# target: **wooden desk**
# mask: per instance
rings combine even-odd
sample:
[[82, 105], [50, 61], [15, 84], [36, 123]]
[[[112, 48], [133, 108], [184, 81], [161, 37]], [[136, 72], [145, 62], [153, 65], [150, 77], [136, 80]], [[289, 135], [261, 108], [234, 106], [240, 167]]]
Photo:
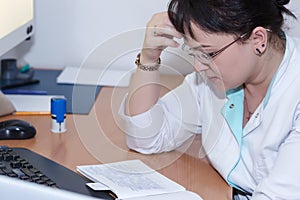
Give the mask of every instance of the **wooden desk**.
[[[77, 165], [105, 163], [129, 159], [141, 159], [153, 168], [173, 180], [184, 186], [188, 190], [193, 191], [199, 194], [206, 200], [211, 200], [216, 199], [220, 200], [231, 199], [231, 189], [213, 168], [209, 164], [205, 158], [201, 159], [197, 157], [201, 139], [198, 135], [187, 148], [180, 151], [176, 151], [155, 155], [143, 155], [129, 150], [126, 145], [125, 139], [125, 135], [121, 127], [117, 112], [123, 96], [126, 92], [126, 88], [121, 88], [103, 87], [100, 92], [92, 109], [89, 115], [68, 115], [66, 120], [67, 132], [60, 134], [51, 133], [51, 120], [50, 116], [16, 116], [12, 115], [0, 118], [1, 121], [9, 119], [20, 119], [28, 121], [36, 127], [37, 133], [34, 138], [27, 140], [10, 140], [0, 141], [0, 145], [6, 145], [12, 147], [25, 147], [34, 151], [63, 165], [70, 169], [75, 171]], [[162, 77], [163, 82], [170, 83], [168, 87], [172, 88], [179, 84], [182, 79], [170, 76], [166, 77]], [[162, 93], [168, 92], [168, 88], [164, 87]]]

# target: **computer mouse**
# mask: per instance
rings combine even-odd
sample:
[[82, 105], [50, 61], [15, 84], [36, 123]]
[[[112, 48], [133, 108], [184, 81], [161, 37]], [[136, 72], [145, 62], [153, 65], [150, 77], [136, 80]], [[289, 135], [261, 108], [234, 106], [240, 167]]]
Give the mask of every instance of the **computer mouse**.
[[34, 137], [36, 133], [36, 130], [34, 126], [33, 126], [29, 123], [25, 121], [16, 119], [10, 119], [12, 120], [8, 120], [0, 122], [0, 140], [19, 139], [28, 139]]

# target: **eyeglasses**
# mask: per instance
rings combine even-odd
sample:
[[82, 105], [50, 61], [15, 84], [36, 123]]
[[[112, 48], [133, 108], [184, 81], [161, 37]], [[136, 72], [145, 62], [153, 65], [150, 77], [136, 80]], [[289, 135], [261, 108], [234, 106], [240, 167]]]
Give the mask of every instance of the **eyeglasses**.
[[198, 61], [205, 65], [209, 65], [212, 63], [212, 59], [224, 51], [229, 47], [238, 41], [245, 38], [248, 33], [244, 33], [246, 34], [243, 34], [232, 42], [222, 48], [218, 50], [213, 52], [207, 53], [202, 50], [201, 51], [201, 47], [196, 47], [192, 48], [188, 46], [185, 44], [182, 45], [182, 50], [188, 53], [188, 55], [195, 57]]

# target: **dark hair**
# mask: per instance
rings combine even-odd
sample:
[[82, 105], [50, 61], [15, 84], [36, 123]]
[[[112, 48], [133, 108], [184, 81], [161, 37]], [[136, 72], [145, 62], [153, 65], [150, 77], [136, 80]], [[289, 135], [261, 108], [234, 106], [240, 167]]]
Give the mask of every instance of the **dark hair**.
[[168, 9], [169, 18], [177, 30], [183, 34], [188, 34], [194, 39], [194, 35], [191, 26], [191, 22], [193, 22], [203, 30], [210, 33], [227, 33], [236, 35], [240, 35], [245, 33], [249, 33], [249, 35], [254, 28], [260, 26], [270, 29], [275, 34], [280, 34], [282, 31], [282, 26], [284, 22], [283, 14], [286, 14], [295, 18], [297, 17], [289, 10], [284, 6], [289, 3], [289, 0], [171, 0]]

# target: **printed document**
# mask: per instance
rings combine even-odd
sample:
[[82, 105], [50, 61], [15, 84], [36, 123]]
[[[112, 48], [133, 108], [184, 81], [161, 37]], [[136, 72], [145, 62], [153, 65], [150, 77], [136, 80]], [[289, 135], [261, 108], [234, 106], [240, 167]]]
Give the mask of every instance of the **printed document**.
[[134, 200], [143, 197], [143, 199], [151, 200], [154, 199], [175, 199], [177, 198], [182, 199], [184, 198], [194, 200], [201, 200], [201, 197], [192, 192], [186, 191], [184, 187], [162, 175], [151, 168], [139, 160], [127, 160], [129, 161], [124, 161], [106, 164], [78, 166], [77, 170], [92, 181], [103, 184], [107, 187], [118, 196], [118, 199]]

